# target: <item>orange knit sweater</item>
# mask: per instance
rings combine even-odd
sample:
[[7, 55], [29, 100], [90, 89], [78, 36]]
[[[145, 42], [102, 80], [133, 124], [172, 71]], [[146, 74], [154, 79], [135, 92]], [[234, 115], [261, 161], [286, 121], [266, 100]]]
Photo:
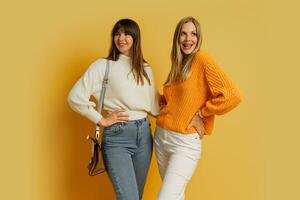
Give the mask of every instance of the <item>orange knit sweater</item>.
[[215, 115], [221, 115], [227, 113], [239, 104], [241, 100], [239, 91], [230, 78], [223, 72], [218, 63], [214, 60], [212, 56], [206, 52], [199, 51], [195, 56], [192, 62], [191, 69], [191, 75], [187, 80], [169, 85], [164, 87], [163, 91], [165, 99], [167, 103], [161, 110], [156, 121], [157, 125], [165, 129], [185, 134], [196, 132], [195, 128], [185, 130], [196, 112], [200, 109], [203, 116], [204, 116], [203, 120], [205, 128], [205, 134], [210, 135], [212, 132], [214, 124], [214, 119]]

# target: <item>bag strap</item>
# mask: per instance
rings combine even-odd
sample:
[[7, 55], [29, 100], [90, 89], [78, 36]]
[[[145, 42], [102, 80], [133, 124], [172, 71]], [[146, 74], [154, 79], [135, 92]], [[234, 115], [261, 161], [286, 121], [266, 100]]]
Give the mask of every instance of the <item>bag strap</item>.
[[[104, 99], [106, 90], [106, 86], [108, 82], [109, 69], [110, 67], [109, 60], [107, 59], [105, 72], [104, 79], [103, 78], [101, 93], [100, 91], [99, 103], [97, 107], [97, 111], [101, 114], [102, 111], [104, 106]], [[96, 136], [97, 141], [98, 140], [100, 132], [100, 125], [98, 124], [97, 123], [95, 132]]]

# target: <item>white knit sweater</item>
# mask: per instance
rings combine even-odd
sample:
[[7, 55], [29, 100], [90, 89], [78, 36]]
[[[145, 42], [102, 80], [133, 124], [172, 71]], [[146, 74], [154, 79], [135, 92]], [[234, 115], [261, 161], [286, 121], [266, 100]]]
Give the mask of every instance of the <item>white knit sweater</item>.
[[[144, 77], [144, 85], [137, 84], [131, 72], [131, 58], [121, 54], [117, 61], [110, 61], [110, 68], [104, 103], [104, 110], [111, 112], [117, 109], [124, 109], [129, 116], [129, 120], [134, 120], [141, 119], [147, 116], [147, 112], [153, 115], [158, 115], [159, 109], [158, 98], [159, 96], [156, 87], [152, 71], [149, 65], [145, 65], [145, 70], [148, 75], [151, 82], [150, 86]], [[98, 59], [93, 63], [76, 83], [71, 90], [68, 96], [68, 100], [69, 104], [74, 111], [79, 113], [95, 123], [97, 123], [101, 120], [102, 116], [95, 108], [96, 106], [94, 102], [89, 100], [92, 94], [98, 102], [104, 76], [107, 59]]]

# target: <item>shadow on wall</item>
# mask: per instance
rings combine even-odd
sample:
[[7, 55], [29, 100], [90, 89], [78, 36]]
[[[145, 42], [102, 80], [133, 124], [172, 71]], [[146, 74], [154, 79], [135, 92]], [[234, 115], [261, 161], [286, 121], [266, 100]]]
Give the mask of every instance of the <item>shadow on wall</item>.
[[56, 167], [57, 171], [53, 183], [58, 196], [59, 194], [61, 199], [68, 200], [101, 199], [110, 200], [115, 199], [115, 197], [112, 186], [106, 173], [91, 177], [87, 173], [87, 165], [89, 161], [91, 152], [91, 143], [86, 138], [87, 134], [94, 134], [95, 125], [84, 117], [79, 114], [72, 111], [67, 102], [67, 96], [71, 88], [88, 67], [94, 60], [94, 58], [79, 58], [80, 52], [74, 52], [74, 58], [68, 59], [71, 63], [65, 63], [61, 65], [50, 82], [55, 83], [50, 86], [53, 97], [56, 102], [53, 102], [56, 112], [50, 111], [52, 114], [51, 118], [52, 124], [50, 136], [52, 140], [53, 149], [55, 149], [56, 155], [51, 155], [52, 159], [62, 167]]
[[69, 160], [64, 169], [66, 174], [67, 182], [66, 186], [69, 191], [66, 196], [71, 200], [94, 199], [115, 199], [115, 197], [112, 186], [106, 173], [91, 177], [87, 173], [87, 165], [90, 158], [91, 148], [90, 141], [86, 140], [85, 138], [87, 134], [93, 134], [94, 128], [93, 124], [79, 116], [75, 117], [76, 113], [69, 111], [65, 118], [66, 125], [69, 126], [71, 131], [68, 132], [70, 138], [73, 138], [68, 141], [70, 148], [69, 155]]

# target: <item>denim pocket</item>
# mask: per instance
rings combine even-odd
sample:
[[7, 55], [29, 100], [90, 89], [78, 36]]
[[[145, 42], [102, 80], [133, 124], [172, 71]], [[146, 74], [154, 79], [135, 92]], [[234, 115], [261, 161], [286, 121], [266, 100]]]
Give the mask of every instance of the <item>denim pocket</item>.
[[118, 123], [114, 124], [108, 127], [105, 127], [103, 131], [105, 137], [106, 136], [115, 136], [120, 134], [120, 132], [121, 134], [123, 130], [126, 125], [125, 123]]

